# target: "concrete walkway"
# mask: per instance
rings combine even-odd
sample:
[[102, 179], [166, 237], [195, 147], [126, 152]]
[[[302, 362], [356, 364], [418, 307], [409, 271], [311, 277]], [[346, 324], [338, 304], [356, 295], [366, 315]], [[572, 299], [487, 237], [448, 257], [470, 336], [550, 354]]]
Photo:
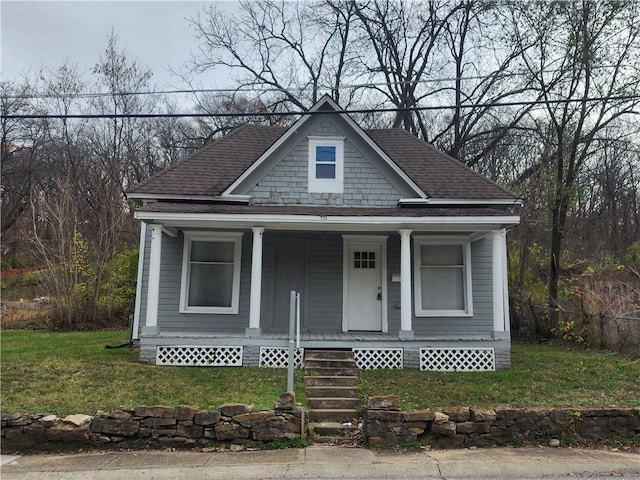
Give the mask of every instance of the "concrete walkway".
[[253, 451], [234, 453], [212, 453], [156, 451], [87, 453], [68, 455], [36, 455], [13, 458], [1, 467], [2, 480], [60, 479], [71, 480], [89, 478], [93, 479], [128, 480], [132, 478], [225, 480], [234, 479], [362, 478], [429, 478], [438, 479], [461, 478], [534, 478], [552, 474], [555, 478], [570, 476], [611, 476], [640, 479], [640, 455], [636, 453], [618, 452], [603, 450], [552, 448], [509, 448], [450, 450], [427, 450], [402, 452], [317, 446], [312, 446], [305, 449], [292, 449], [276, 451]]

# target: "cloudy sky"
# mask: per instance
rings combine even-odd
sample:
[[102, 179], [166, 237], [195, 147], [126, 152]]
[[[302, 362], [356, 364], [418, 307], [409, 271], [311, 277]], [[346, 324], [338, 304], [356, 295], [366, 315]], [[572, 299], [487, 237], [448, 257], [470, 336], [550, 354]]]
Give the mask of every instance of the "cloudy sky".
[[[206, 6], [207, 2], [150, 0], [134, 1], [102, 0], [62, 1], [0, 0], [0, 15], [1, 47], [0, 73], [3, 80], [19, 80], [23, 74], [35, 74], [43, 67], [54, 69], [68, 59], [87, 75], [98, 60], [106, 44], [106, 39], [112, 27], [118, 37], [120, 47], [125, 47], [130, 56], [154, 72], [153, 82], [158, 89], [184, 86], [170, 72], [171, 68], [179, 70], [197, 45], [191, 28], [185, 18], [194, 16]], [[220, 78], [200, 78], [198, 86], [214, 87], [221, 86]], [[220, 2], [224, 9], [235, 8], [234, 2]]]

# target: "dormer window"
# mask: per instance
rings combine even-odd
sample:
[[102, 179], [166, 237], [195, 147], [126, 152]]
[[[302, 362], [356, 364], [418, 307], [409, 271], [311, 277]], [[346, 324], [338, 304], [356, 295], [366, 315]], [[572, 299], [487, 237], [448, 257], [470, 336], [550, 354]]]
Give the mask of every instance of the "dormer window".
[[344, 147], [344, 137], [308, 137], [309, 145], [308, 188], [309, 193], [343, 193]]

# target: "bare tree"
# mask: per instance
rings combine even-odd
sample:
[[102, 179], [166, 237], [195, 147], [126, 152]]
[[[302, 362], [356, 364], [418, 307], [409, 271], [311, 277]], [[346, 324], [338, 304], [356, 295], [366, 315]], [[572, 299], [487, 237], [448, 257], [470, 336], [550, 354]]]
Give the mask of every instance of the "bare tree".
[[520, 41], [530, 43], [534, 37], [536, 48], [523, 50], [522, 59], [529, 73], [531, 89], [544, 97], [544, 114], [549, 126], [546, 130], [546, 143], [550, 146], [543, 161], [554, 165], [554, 172], [550, 207], [551, 221], [549, 260], [549, 305], [551, 309], [551, 326], [555, 327], [557, 323], [558, 290], [561, 267], [561, 255], [566, 222], [576, 196], [576, 181], [589, 158], [593, 155], [598, 133], [619, 118], [638, 113], [640, 76], [639, 66], [640, 42], [640, 6], [634, 2], [600, 2], [583, 0], [576, 2], [541, 2], [523, 5], [519, 11], [517, 35]]
[[193, 71], [201, 72], [222, 67], [234, 74], [237, 84], [236, 91], [251, 90], [267, 109], [306, 109], [315, 103], [324, 91], [338, 96], [348, 62], [347, 54], [354, 8], [352, 2], [336, 1], [328, 4], [294, 3], [278, 2], [271, 0], [256, 2], [240, 1], [239, 13], [233, 14], [226, 13], [215, 5], [209, 7], [201, 14], [190, 20], [202, 45], [191, 61]]

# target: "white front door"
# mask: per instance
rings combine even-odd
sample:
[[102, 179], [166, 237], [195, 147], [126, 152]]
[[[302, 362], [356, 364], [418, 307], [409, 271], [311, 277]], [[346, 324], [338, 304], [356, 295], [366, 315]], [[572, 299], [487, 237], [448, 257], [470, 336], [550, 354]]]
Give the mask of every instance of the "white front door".
[[383, 254], [386, 253], [380, 243], [366, 242], [359, 243], [355, 242], [349, 242], [345, 251], [346, 273], [347, 273], [345, 293], [346, 321], [346, 331], [383, 331], [382, 315], [383, 295], [387, 293], [385, 288], [383, 293], [382, 275], [383, 269]]

